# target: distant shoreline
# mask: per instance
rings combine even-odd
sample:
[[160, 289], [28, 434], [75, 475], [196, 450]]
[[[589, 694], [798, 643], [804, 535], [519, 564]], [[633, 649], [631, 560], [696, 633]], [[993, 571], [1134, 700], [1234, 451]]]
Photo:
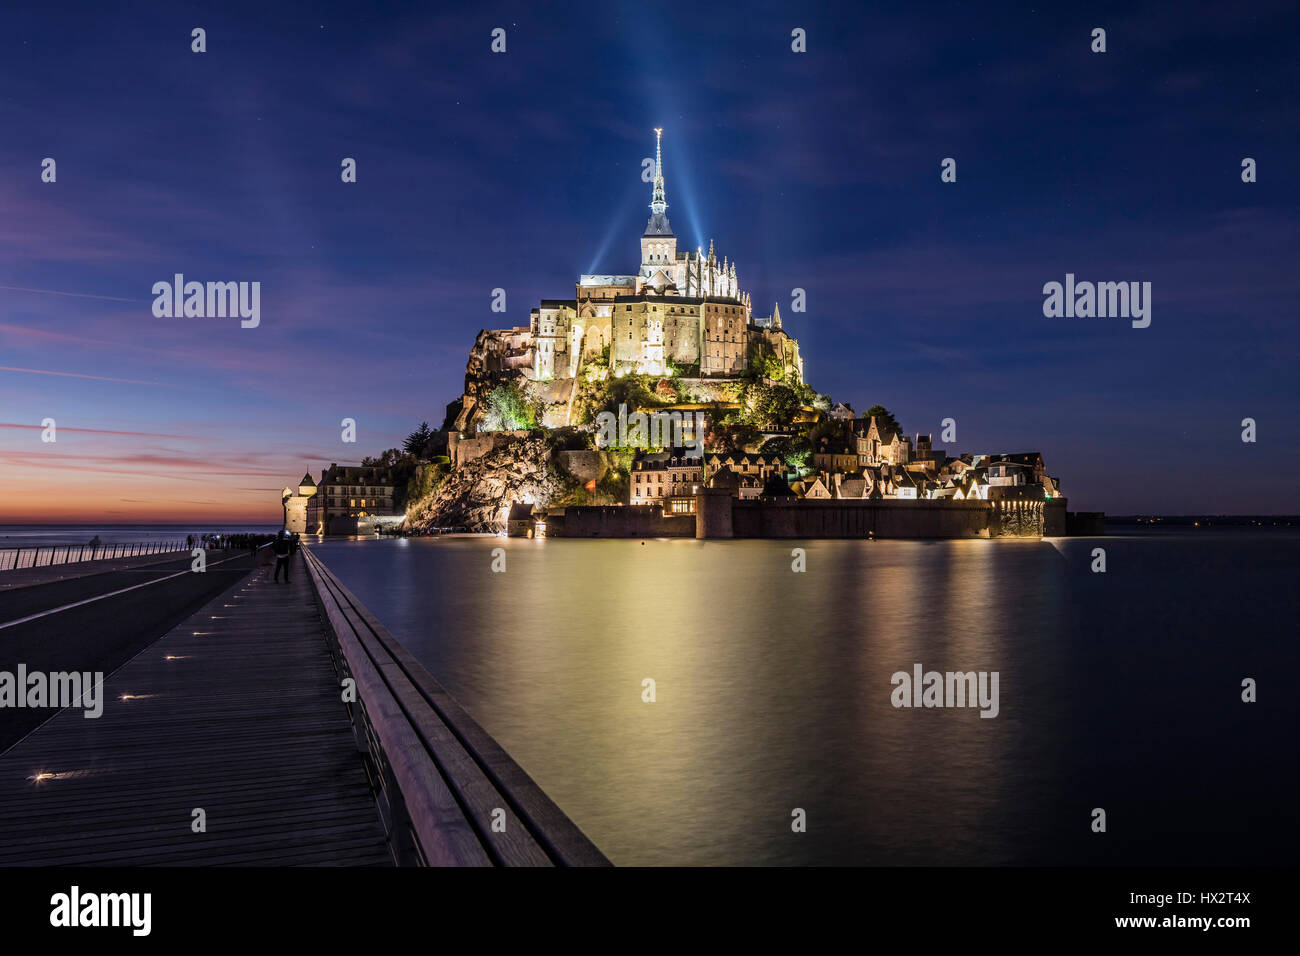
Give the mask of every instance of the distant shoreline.
[[198, 528], [211, 529], [248, 528], [252, 529], [281, 528], [281, 522], [254, 523], [229, 521], [221, 522], [188, 521], [182, 522], [67, 522], [49, 521], [47, 522], [18, 522], [0, 523], [0, 534], [6, 529], [75, 528], [137, 528], [141, 529], [166, 528]]
[[1107, 515], [1106, 520], [1107, 525], [1148, 525], [1155, 524], [1167, 526], [1257, 526], [1300, 527], [1300, 515], [1231, 515], [1191, 514], [1189, 515]]

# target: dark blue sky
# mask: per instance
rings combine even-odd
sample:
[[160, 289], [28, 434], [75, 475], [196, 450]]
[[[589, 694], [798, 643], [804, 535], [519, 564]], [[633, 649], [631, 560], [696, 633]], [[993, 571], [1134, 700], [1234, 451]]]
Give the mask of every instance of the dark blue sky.
[[[0, 510], [0, 519], [102, 516], [106, 495], [116, 519], [279, 517], [277, 489], [304, 470], [389, 448], [423, 418], [437, 424], [461, 385], [467, 351], [479, 328], [524, 323], [539, 297], [568, 297], [580, 271], [635, 272], [651, 189], [639, 174], [662, 125], [669, 215], [680, 242], [730, 256], [763, 315], [778, 300], [815, 387], [860, 409], [880, 401], [913, 433], [957, 419], [956, 451], [1041, 450], [1074, 507], [1123, 512], [1293, 512], [1300, 439], [1297, 375], [1297, 9], [1294, 3], [1111, 5], [805, 5], [487, 4], [449, 15], [422, 4], [164, 5], [120, 13], [97, 6], [5, 13], [0, 50], [0, 462], [28, 512]], [[261, 281], [262, 326], [213, 319], [154, 319], [150, 288], [178, 271], [192, 279]], [[1073, 271], [1080, 279], [1152, 282], [1152, 326], [1138, 331], [1121, 319], [1044, 318], [1042, 288]], [[50, 447], [32, 427], [49, 415], [67, 431]], [[339, 444], [342, 417], [358, 419], [359, 445]], [[358, 159], [358, 184], [339, 182], [342, 157]], [[190, 53], [190, 29], [206, 28], [208, 52]], [[940, 183], [942, 158], [958, 160], [958, 183]], [[1089, 52], [1092, 28], [1106, 28], [1108, 53]], [[1242, 444], [1240, 421], [1257, 419], [1259, 443]], [[1241, 183], [1240, 161], [1257, 159], [1259, 182]], [[56, 158], [58, 183], [40, 182], [40, 161]], [[507, 30], [507, 53], [490, 53], [492, 28]], [[507, 289], [508, 313], [489, 312], [495, 287]], [[792, 28], [807, 30], [807, 53], [791, 52]], [[789, 310], [794, 287], [807, 290], [807, 312]]]

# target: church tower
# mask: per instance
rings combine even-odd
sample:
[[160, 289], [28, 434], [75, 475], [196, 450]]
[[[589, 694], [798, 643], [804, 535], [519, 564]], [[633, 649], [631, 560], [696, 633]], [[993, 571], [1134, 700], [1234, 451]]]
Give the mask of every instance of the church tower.
[[662, 128], [656, 128], [656, 156], [651, 208], [652, 214], [641, 239], [642, 262], [638, 286], [648, 286], [661, 293], [668, 286], [676, 287], [677, 264], [676, 259], [676, 239], [672, 232], [666, 213], [667, 206], [662, 165], [661, 144]]

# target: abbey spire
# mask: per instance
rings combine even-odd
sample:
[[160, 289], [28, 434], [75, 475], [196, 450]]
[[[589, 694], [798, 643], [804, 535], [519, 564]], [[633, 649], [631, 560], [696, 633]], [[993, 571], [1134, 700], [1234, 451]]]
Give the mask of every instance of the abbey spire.
[[662, 128], [656, 128], [656, 159], [651, 208], [655, 214], [661, 215], [666, 212], [667, 205], [665, 195], [662, 161], [661, 144]]
[[656, 128], [656, 145], [655, 174], [650, 207], [652, 211], [644, 236], [660, 236], [669, 237], [673, 235], [666, 213], [667, 206], [663, 173], [661, 145], [662, 129]]
[[[542, 383], [582, 377], [585, 363], [601, 357], [603, 374], [619, 376], [632, 372], [654, 376], [687, 375], [734, 377], [747, 374], [760, 354], [780, 356], [790, 375], [803, 380], [797, 342], [784, 333], [779, 308], [770, 316], [755, 316], [750, 295], [742, 289], [737, 261], [711, 239], [690, 249], [675, 236], [668, 220], [662, 128], [655, 128], [655, 152], [640, 162], [637, 176], [642, 183], [653, 181], [648, 224], [640, 238], [640, 267], [633, 273], [585, 273], [579, 276], [572, 299], [544, 299], [530, 313], [529, 329], [494, 330], [482, 334], [493, 337], [500, 351], [510, 353], [511, 369], [525, 369], [529, 378]], [[564, 421], [569, 423], [573, 404], [565, 402]], [[705, 234], [692, 222], [690, 231], [702, 238]], [[531, 356], [521, 362], [515, 356], [530, 350]]]

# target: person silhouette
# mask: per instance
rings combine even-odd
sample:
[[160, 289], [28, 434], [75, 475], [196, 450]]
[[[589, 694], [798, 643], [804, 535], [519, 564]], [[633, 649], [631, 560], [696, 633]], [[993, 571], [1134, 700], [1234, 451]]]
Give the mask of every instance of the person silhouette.
[[286, 584], [290, 583], [290, 560], [293, 550], [293, 543], [289, 531], [286, 529], [277, 536], [272, 547], [276, 560], [273, 582], [278, 583], [281, 569], [284, 570]]

